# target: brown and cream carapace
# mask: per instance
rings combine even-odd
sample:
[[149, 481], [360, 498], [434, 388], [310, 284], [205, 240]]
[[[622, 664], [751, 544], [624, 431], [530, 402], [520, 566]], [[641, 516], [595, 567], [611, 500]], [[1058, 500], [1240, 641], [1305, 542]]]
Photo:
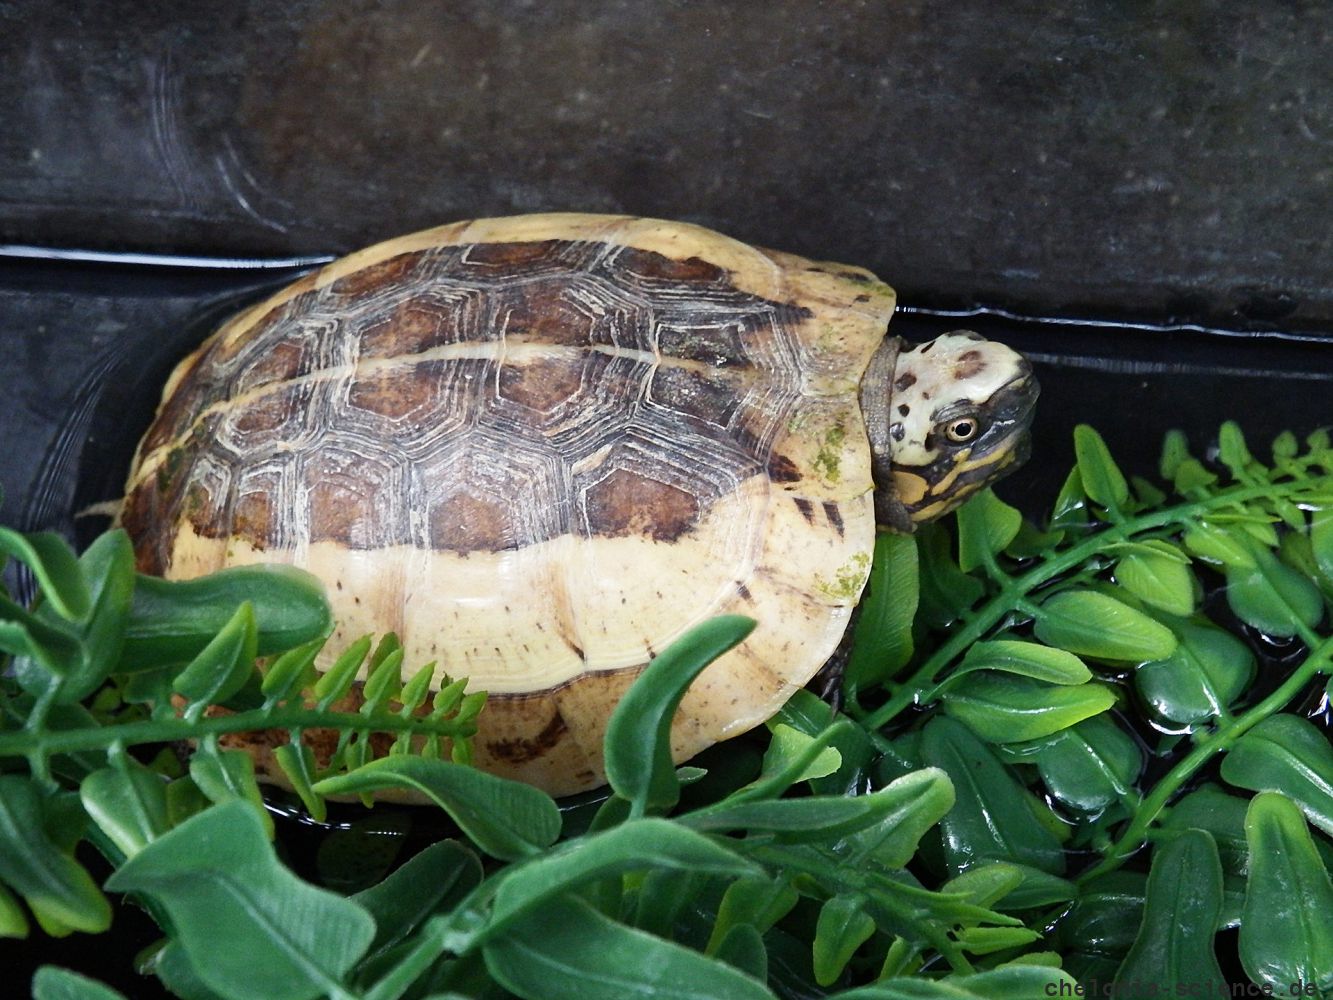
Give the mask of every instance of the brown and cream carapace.
[[943, 512], [1020, 460], [1036, 386], [1025, 363], [1008, 348], [959, 333], [910, 349], [885, 336], [895, 293], [867, 271], [758, 249], [696, 226], [636, 218], [565, 214], [461, 222], [386, 242], [329, 265], [231, 320], [177, 368], [136, 458], [121, 513], [142, 570], [182, 579], [243, 562], [289, 562], [310, 569], [326, 583], [337, 624], [331, 651], [367, 632], [397, 632], [410, 669], [427, 662], [489, 694], [474, 749], [478, 765], [564, 794], [601, 783], [601, 742], [610, 710], [646, 662], [693, 624], [720, 613], [746, 613], [760, 623], [747, 641], [714, 663], [690, 689], [672, 731], [678, 760], [762, 722], [817, 671], [839, 643], [868, 574], [877, 520], [902, 530]]

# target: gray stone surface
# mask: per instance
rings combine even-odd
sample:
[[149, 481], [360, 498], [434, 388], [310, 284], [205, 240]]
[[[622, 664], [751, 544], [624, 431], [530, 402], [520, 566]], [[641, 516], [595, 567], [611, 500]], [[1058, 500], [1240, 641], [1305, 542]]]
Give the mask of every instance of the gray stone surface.
[[1311, 0], [1172, 3], [809, 2], [365, 2], [263, 2], [185, 5], [153, 0], [0, 3], [0, 242], [246, 256], [332, 253], [457, 217], [552, 209], [629, 212], [695, 220], [762, 244], [871, 266], [917, 304], [998, 305], [1027, 311], [1318, 329], [1333, 322], [1329, 253], [1333, 237], [1333, 5]]

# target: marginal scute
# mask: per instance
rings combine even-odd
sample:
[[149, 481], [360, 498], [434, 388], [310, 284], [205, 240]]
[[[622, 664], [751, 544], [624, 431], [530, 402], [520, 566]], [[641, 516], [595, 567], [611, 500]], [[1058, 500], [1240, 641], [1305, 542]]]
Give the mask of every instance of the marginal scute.
[[561, 215], [455, 223], [364, 250], [307, 277], [230, 321], [173, 374], [156, 422], [143, 441], [121, 513], [141, 568], [182, 577], [244, 562], [298, 562], [327, 580], [337, 622], [332, 652], [368, 631], [398, 631], [411, 669], [430, 661], [491, 694], [475, 747], [480, 766], [566, 794], [601, 780], [601, 741], [611, 709], [651, 657], [699, 621], [728, 611], [756, 615], [761, 623], [748, 641], [712, 667], [689, 697], [673, 739], [679, 756], [758, 723], [818, 668], [836, 645], [863, 580], [874, 533], [868, 446], [857, 403], [857, 385], [885, 331], [893, 294], [863, 271], [806, 271], [809, 263], [687, 225], [621, 217]]

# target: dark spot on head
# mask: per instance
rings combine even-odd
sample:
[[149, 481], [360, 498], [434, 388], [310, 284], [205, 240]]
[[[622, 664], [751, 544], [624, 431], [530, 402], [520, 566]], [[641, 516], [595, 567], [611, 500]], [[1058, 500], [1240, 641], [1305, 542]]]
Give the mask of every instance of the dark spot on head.
[[737, 581], [736, 585], [737, 593], [744, 601], [751, 601], [751, 593], [746, 585], [742, 582]]
[[800, 497], [794, 497], [793, 501], [797, 508], [808, 523], [814, 524], [813, 507], [812, 502], [807, 499]]
[[865, 302], [870, 301], [871, 296], [864, 293], [856, 295], [854, 301], [857, 302]]
[[910, 372], [905, 372], [895, 380], [894, 387], [896, 391], [905, 391], [916, 383], [917, 379], [916, 375]]
[[890, 425], [890, 435], [894, 441], [903, 441], [905, 434], [905, 426], [900, 422], [896, 422]]
[[563, 637], [565, 642], [574, 653], [580, 660], [586, 660], [586, 654], [582, 647], [567, 637]]
[[824, 501], [822, 505], [825, 516], [829, 524], [833, 527], [841, 538], [844, 534], [844, 522], [841, 514], [839, 505], [835, 502], [831, 501]]
[[803, 478], [795, 463], [787, 456], [775, 453], [770, 458], [767, 464], [767, 471], [770, 478], [777, 483], [787, 483], [799, 481]]
[[492, 741], [487, 744], [487, 748], [494, 757], [515, 764], [525, 763], [539, 758], [559, 743], [568, 731], [567, 724], [558, 710], [541, 731], [531, 738], [515, 738]]
[[618, 468], [588, 488], [584, 497], [584, 510], [588, 531], [593, 535], [646, 535], [658, 541], [672, 541], [689, 531], [701, 515], [698, 498], [688, 491], [624, 468]]
[[956, 379], [967, 379], [974, 376], [986, 368], [986, 364], [980, 350], [970, 350], [961, 354], [953, 367], [953, 374]]
[[898, 411], [900, 415], [905, 417], [909, 415], [910, 411], [910, 407], [906, 404], [900, 404], [898, 407]]
[[935, 341], [931, 341], [921, 345], [919, 349], [921, 354], [923, 355], [931, 350], [935, 344]]

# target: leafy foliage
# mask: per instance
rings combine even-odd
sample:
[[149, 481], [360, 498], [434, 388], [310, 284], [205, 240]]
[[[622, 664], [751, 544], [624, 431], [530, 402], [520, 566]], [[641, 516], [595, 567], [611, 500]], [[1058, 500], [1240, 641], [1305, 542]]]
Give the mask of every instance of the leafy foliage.
[[[1224, 426], [1213, 463], [1194, 457], [1179, 434], [1166, 437], [1159, 488], [1121, 471], [1095, 430], [1075, 432], [1076, 464], [1044, 524], [1033, 525], [988, 491], [959, 511], [956, 534], [936, 525], [913, 537], [882, 535], [844, 679], [842, 711], [799, 691], [755, 741], [682, 768], [670, 763], [667, 726], [691, 679], [756, 625], [733, 617], [706, 622], [656, 659], [609, 720], [607, 794], [572, 806], [464, 766], [482, 699], [403, 660], [394, 640], [356, 642], [319, 673], [314, 667], [329, 625], [316, 587], [292, 571], [237, 570], [181, 586], [135, 576], [123, 537], [108, 534], [77, 559], [57, 538], [0, 532], [0, 550], [29, 567], [45, 596], [35, 609], [0, 604], [0, 649], [14, 656], [0, 692], [0, 935], [98, 933], [111, 919], [107, 892], [135, 894], [165, 934], [150, 968], [182, 998], [644, 997], [1031, 998], [1068, 994], [1076, 978], [1111, 983], [1125, 996], [1222, 990], [1215, 933], [1237, 927], [1241, 965], [1256, 983], [1333, 997], [1329, 909], [1333, 904], [1333, 750], [1320, 711], [1333, 661], [1333, 450], [1326, 434], [1275, 441], [1271, 465], [1259, 461], [1235, 425]], [[222, 747], [219, 735], [255, 727], [289, 731], [275, 755], [310, 814], [323, 818], [326, 798], [408, 790], [446, 812], [456, 831], [353, 896], [295, 876], [272, 839], [248, 757]], [[107, 999], [116, 993], [62, 968], [45, 967], [33, 981], [34, 996]], [[187, 739], [197, 746], [186, 774], [153, 763], [152, 744]], [[101, 887], [74, 855], [83, 839], [101, 849], [116, 870]], [[300, 736], [316, 726], [341, 734], [333, 760], [320, 763]], [[336, 708], [357, 676], [365, 678], [359, 712]], [[370, 733], [394, 736], [390, 756], [372, 760]]]

